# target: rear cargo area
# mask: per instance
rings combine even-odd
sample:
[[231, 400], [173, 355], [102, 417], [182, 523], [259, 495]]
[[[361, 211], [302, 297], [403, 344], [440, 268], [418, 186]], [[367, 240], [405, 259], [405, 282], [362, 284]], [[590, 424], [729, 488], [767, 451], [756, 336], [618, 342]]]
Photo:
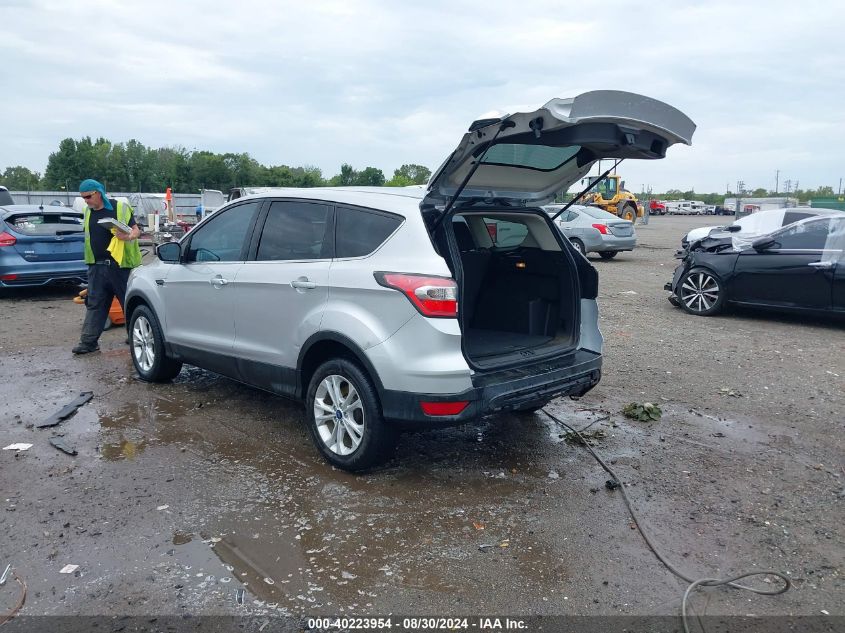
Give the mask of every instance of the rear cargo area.
[[452, 250], [449, 262], [459, 282], [459, 317], [463, 335], [465, 356], [474, 364], [482, 368], [515, 362], [571, 349], [576, 341], [577, 308], [578, 304], [576, 274], [555, 236], [555, 229], [547, 224], [542, 214], [490, 211], [457, 214], [451, 224], [457, 251]]

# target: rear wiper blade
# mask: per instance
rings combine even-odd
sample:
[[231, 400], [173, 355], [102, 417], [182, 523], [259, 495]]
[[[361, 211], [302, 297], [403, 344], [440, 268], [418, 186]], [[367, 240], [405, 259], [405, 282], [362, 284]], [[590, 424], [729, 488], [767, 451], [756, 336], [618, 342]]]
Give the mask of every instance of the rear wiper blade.
[[60, 230], [56, 231], [55, 235], [66, 235], [82, 233], [83, 229], [79, 228], [81, 229], [75, 230]]
[[599, 183], [625, 159], [620, 159], [610, 168], [593, 181], [588, 187], [584, 189], [550, 219], [554, 220], [573, 205], [585, 195], [594, 187]]

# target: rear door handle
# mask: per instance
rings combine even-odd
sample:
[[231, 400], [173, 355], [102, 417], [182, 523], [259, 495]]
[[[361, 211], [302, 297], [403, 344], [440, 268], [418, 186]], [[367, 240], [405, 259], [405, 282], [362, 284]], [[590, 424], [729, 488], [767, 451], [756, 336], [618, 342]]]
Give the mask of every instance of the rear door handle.
[[818, 269], [830, 269], [834, 266], [833, 262], [829, 261], [824, 261], [820, 262], [812, 262], [807, 265]]
[[209, 280], [208, 282], [216, 288], [220, 288], [228, 284], [228, 280], [219, 275]]
[[298, 289], [314, 289], [317, 287], [317, 283], [309, 280], [306, 278], [300, 278], [290, 282], [291, 287]]

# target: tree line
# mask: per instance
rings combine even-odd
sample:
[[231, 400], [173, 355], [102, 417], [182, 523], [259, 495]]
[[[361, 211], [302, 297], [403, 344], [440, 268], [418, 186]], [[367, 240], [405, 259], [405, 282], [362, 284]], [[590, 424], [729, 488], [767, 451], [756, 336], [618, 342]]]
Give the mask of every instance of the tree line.
[[[426, 166], [406, 163], [394, 171], [389, 181], [381, 169], [369, 166], [359, 170], [344, 162], [338, 174], [326, 179], [318, 167], [311, 166], [263, 165], [246, 153], [216, 153], [208, 151], [190, 151], [180, 147], [151, 148], [135, 140], [115, 143], [103, 138], [84, 137], [79, 139], [66, 138], [60, 142], [58, 150], [50, 154], [44, 175], [22, 166], [9, 166], [0, 175], [0, 184], [13, 191], [40, 191], [75, 190], [81, 180], [93, 177], [103, 182], [108, 190], [128, 192], [136, 191], [162, 192], [169, 186], [176, 192], [195, 192], [201, 188], [218, 189], [225, 192], [234, 187], [245, 186], [311, 187], [320, 186], [405, 186], [426, 183], [432, 174]], [[725, 197], [733, 197], [733, 193], [700, 193], [670, 189], [663, 193], [638, 194], [642, 198], [698, 200], [707, 204], [721, 204]], [[835, 195], [833, 187], [823, 186], [816, 189], [796, 190], [788, 194], [769, 191], [763, 188], [742, 192], [746, 196], [761, 197], [790, 196], [805, 202], [814, 197], [831, 197]], [[564, 194], [561, 199], [571, 197]]]
[[129, 191], [160, 192], [170, 187], [176, 192], [193, 192], [203, 188], [227, 191], [233, 187], [252, 186], [306, 187], [354, 185], [363, 186], [405, 186], [426, 183], [431, 175], [430, 169], [422, 165], [405, 164], [394, 171], [392, 178], [388, 180], [381, 169], [370, 167], [358, 170], [349, 164], [343, 164], [339, 174], [326, 179], [318, 167], [311, 166], [263, 165], [246, 153], [216, 153], [208, 151], [190, 151], [180, 147], [151, 148], [133, 139], [123, 143], [115, 143], [103, 138], [84, 137], [79, 139], [66, 138], [60, 142], [58, 150], [50, 154], [44, 175], [22, 166], [7, 167], [0, 175], [0, 184], [13, 191], [41, 191], [74, 190], [84, 178], [100, 179], [109, 191]]

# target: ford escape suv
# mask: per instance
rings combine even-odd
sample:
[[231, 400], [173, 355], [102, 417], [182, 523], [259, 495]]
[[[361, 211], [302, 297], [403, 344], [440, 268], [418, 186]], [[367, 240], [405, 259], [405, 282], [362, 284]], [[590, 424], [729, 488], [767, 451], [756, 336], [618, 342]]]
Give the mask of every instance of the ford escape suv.
[[602, 339], [598, 326], [596, 270], [564, 239], [541, 206], [584, 176], [598, 159], [660, 159], [674, 142], [690, 143], [695, 125], [679, 111], [654, 99], [617, 91], [599, 91], [551, 101], [537, 111], [476, 121], [425, 188], [324, 188], [267, 190], [231, 201], [177, 242], [160, 245], [157, 261], [132, 272], [126, 300], [133, 363], [143, 381], [170, 381], [186, 362], [305, 403], [307, 426], [318, 449], [329, 462], [348, 471], [366, 469], [389, 456], [399, 430], [460, 424], [499, 410], [534, 411], [559, 395], [587, 393], [601, 377]]

